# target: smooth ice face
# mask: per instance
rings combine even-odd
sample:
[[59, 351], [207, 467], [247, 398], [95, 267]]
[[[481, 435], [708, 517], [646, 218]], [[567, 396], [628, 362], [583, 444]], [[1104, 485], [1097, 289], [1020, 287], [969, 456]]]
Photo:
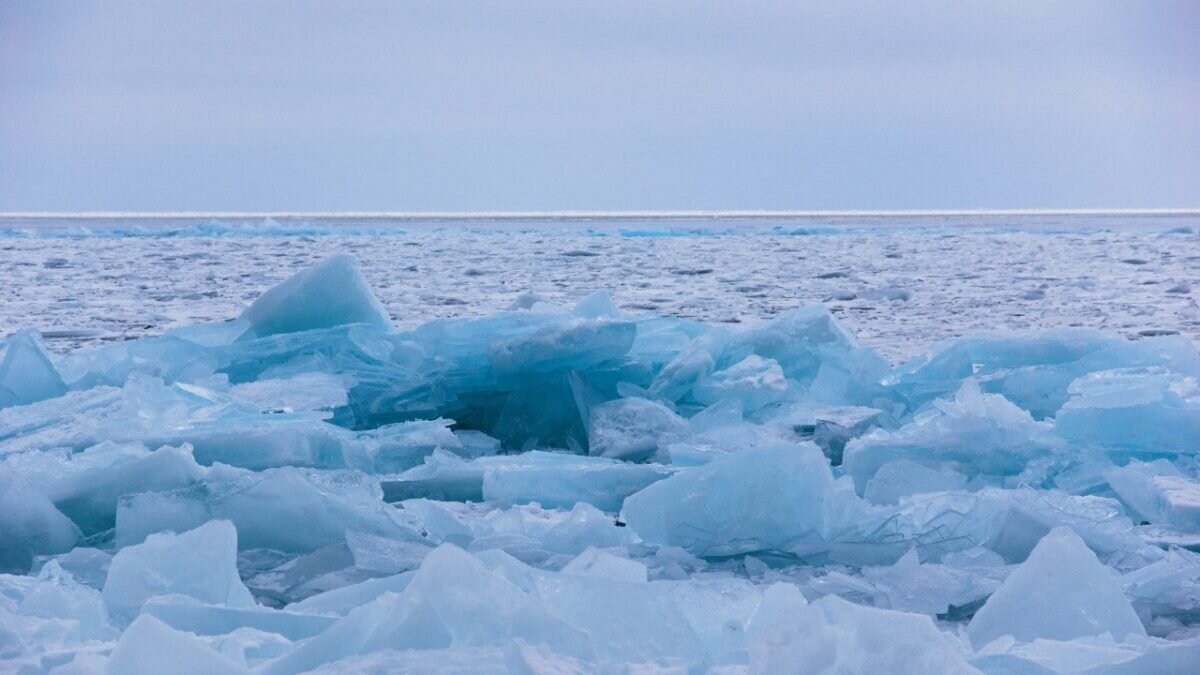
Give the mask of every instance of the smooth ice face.
[[777, 582], [764, 589], [759, 603], [746, 626], [747, 639], [751, 643], [765, 641], [774, 633], [786, 630], [809, 604], [799, 587], [789, 583]]
[[1170, 526], [1185, 532], [1200, 532], [1200, 482], [1184, 475], [1171, 463], [1161, 459], [1151, 463], [1134, 461], [1125, 466], [1109, 470], [1103, 475], [1118, 497], [1140, 518], [1152, 523]]
[[401, 539], [409, 538], [412, 533], [392, 519], [373, 482], [353, 475], [324, 476], [297, 469], [285, 468], [255, 473], [234, 471], [224, 468], [204, 482], [175, 491], [142, 493], [128, 496], [121, 501], [117, 513], [116, 542], [120, 547], [140, 542], [148, 535], [163, 530], [185, 531], [215, 519], [231, 521], [237, 528], [237, 540], [243, 548], [267, 548], [288, 552], [308, 552], [330, 544], [342, 543], [347, 529]]
[[210, 604], [237, 607], [254, 607], [254, 600], [237, 573], [237, 532], [232, 523], [225, 521], [211, 521], [199, 527], [179, 534], [165, 532], [149, 536], [144, 543], [123, 548], [113, 557], [102, 593], [106, 608], [115, 619], [127, 621], [135, 617], [144, 603], [152, 597], [171, 594], [185, 595]]
[[899, 459], [883, 464], [866, 483], [863, 495], [865, 499], [875, 504], [896, 504], [901, 498], [917, 494], [958, 490], [964, 489], [968, 479], [956, 470], [949, 468], [931, 468], [907, 459]]
[[0, 573], [12, 573], [23, 574], [29, 572], [34, 556], [67, 552], [75, 545], [80, 533], [77, 527], [20, 474], [0, 462]]
[[172, 629], [157, 618], [147, 615], [141, 615], [125, 630], [105, 665], [106, 672], [110, 675], [139, 675], [156, 672], [184, 675], [249, 674], [249, 670], [206, 645], [194, 635]]
[[289, 279], [266, 291], [243, 312], [239, 319], [250, 323], [241, 340], [358, 323], [385, 330], [391, 328], [390, 318], [363, 277], [354, 258], [346, 255], [336, 255], [298, 273]]
[[124, 495], [145, 491], [169, 490], [184, 487], [202, 479], [208, 471], [196, 463], [189, 446], [176, 447], [164, 446], [152, 452], [139, 443], [125, 444], [106, 442], [91, 447], [80, 453], [56, 452], [26, 452], [7, 457], [4, 462], [24, 475], [87, 535], [92, 535], [115, 527], [118, 500]]
[[[695, 668], [705, 660], [706, 645], [699, 639], [697, 624], [690, 621], [684, 609], [689, 602], [702, 602], [700, 594], [674, 593], [679, 589], [670, 582], [621, 581], [594, 575], [560, 574], [553, 576], [535, 573], [528, 583], [529, 592], [552, 612], [589, 636], [596, 660], [602, 663], [645, 662], [673, 656], [681, 662], [681, 666]], [[718, 624], [731, 620], [739, 624], [745, 621], [736, 602], [709, 610]], [[719, 645], [708, 645], [716, 650]]]
[[562, 573], [597, 577], [632, 583], [645, 583], [647, 579], [647, 570], [645, 565], [639, 562], [611, 554], [592, 547], [589, 547], [575, 558], [563, 568]]
[[659, 482], [627, 498], [622, 511], [623, 520], [646, 540], [658, 544], [680, 546], [699, 556], [735, 555], [760, 551], [787, 551], [806, 542], [821, 541], [824, 533], [826, 499], [833, 484], [828, 463], [818, 449], [812, 444], [764, 446], [730, 455]]
[[57, 397], [67, 393], [66, 385], [47, 355], [39, 333], [31, 329], [17, 332], [0, 341], [0, 408], [28, 404]]
[[979, 672], [966, 663], [964, 656], [934, 624], [929, 617], [856, 605], [834, 596], [827, 596], [807, 606], [800, 606], [790, 619], [751, 634], [749, 673], [884, 673], [920, 675], [931, 673], [974, 673]]
[[1161, 368], [1140, 368], [1096, 372], [1073, 381], [1069, 389], [1071, 396], [1056, 417], [1056, 432], [1074, 444], [1099, 446], [1124, 455], [1147, 458], [1200, 454], [1200, 387], [1195, 376], [1180, 375]]
[[968, 627], [968, 634], [977, 649], [1001, 637], [1011, 636], [1018, 641], [1027, 642], [1038, 638], [1064, 640], [1107, 633], [1119, 641], [1146, 636], [1145, 629], [1124, 593], [1120, 580], [1111, 569], [1100, 563], [1084, 541], [1068, 527], [1054, 529], [1040, 541], [1027, 560], [1012, 573], [974, 616]]

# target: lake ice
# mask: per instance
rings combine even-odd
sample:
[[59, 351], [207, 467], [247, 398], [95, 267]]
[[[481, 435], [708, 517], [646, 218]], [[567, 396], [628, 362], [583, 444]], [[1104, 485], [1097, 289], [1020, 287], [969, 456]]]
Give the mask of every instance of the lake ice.
[[1195, 308], [1200, 235], [1189, 219], [1067, 220], [847, 224], [816, 219], [783, 222], [413, 223], [8, 223], [0, 266], [6, 274], [0, 371], [0, 670], [27, 673], [256, 672], [1193, 673], [1200, 658], [1200, 315]]

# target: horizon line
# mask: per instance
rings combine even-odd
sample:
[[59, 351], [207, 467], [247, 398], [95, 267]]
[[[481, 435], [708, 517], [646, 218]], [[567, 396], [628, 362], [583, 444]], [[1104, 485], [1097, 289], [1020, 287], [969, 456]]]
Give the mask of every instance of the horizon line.
[[887, 217], [920, 216], [1091, 215], [1104, 216], [1137, 215], [1200, 215], [1200, 208], [1158, 208], [1086, 209], [944, 209], [922, 210], [641, 210], [483, 211], [56, 211], [0, 212], [0, 218], [301, 218], [342, 218], [349, 217], [369, 219], [455, 219], [654, 218], [776, 218], [799, 217]]

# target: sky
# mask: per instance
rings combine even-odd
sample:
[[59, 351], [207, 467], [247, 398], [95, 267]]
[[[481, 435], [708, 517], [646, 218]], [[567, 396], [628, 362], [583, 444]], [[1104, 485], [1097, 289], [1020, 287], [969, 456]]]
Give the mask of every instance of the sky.
[[1200, 2], [1191, 0], [809, 2], [549, 1], [258, 1], [0, 0], [0, 211], [341, 211], [768, 210], [1043, 208], [1200, 208]]

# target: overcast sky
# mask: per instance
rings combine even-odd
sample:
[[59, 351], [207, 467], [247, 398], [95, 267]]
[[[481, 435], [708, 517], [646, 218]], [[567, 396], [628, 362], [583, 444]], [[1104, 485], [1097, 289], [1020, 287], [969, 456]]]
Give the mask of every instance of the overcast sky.
[[612, 1], [404, 2], [169, 2], [0, 0], [0, 210], [288, 210], [849, 209], [1200, 207], [1200, 1], [1159, 1], [735, 2]]

